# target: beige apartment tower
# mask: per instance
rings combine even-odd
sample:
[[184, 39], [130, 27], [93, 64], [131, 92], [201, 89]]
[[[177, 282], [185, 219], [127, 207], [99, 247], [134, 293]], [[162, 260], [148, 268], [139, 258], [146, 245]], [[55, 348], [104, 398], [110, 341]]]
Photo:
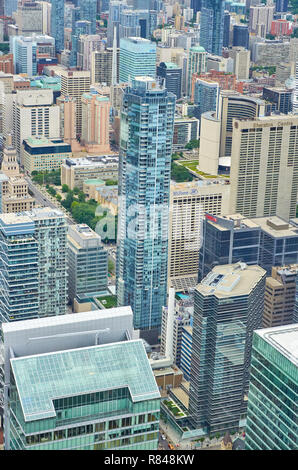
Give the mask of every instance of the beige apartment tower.
[[298, 264], [279, 267], [273, 267], [271, 276], [266, 278], [265, 297], [264, 304], [263, 323], [262, 327], [266, 328], [285, 325], [293, 323], [294, 310], [295, 306], [296, 280], [298, 273]]
[[82, 127], [81, 142], [88, 153], [101, 153], [110, 152], [109, 137], [109, 124], [110, 102], [108, 97], [102, 95], [85, 93], [81, 98], [82, 104]]
[[253, 120], [233, 120], [233, 140], [231, 160], [231, 200], [230, 213], [240, 213], [247, 217], [277, 216], [287, 221], [296, 216], [296, 209], [298, 182], [298, 116], [288, 115], [284, 116], [277, 116], [263, 117]]
[[77, 152], [80, 151], [80, 145], [76, 138], [76, 99], [72, 97], [66, 96], [61, 96], [57, 98], [56, 102], [60, 109], [60, 136], [65, 142], [70, 144], [73, 152]]
[[61, 95], [76, 98], [76, 131], [77, 137], [81, 136], [82, 128], [82, 103], [81, 98], [83, 94], [90, 91], [90, 84], [91, 80], [90, 71], [78, 71], [62, 70], [58, 72], [61, 77]]
[[201, 226], [206, 212], [216, 215], [224, 215], [228, 214], [229, 208], [229, 202], [230, 186], [221, 180], [218, 184], [200, 181], [195, 181], [188, 183], [172, 183], [170, 190], [169, 242], [168, 254], [168, 287], [173, 287], [177, 290], [186, 290], [197, 285], [198, 274], [199, 252], [201, 241]]

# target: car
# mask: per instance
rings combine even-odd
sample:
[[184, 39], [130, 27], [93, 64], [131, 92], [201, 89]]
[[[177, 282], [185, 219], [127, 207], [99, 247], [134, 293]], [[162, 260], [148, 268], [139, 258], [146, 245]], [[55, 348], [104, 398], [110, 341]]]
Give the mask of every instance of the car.
[[169, 443], [168, 446], [170, 450], [174, 450], [175, 448], [173, 445]]

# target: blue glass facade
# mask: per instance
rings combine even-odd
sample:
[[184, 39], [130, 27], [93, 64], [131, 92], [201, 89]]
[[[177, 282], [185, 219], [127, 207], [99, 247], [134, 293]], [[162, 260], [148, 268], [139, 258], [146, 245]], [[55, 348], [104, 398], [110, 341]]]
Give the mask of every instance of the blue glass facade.
[[134, 327], [138, 329], [160, 328], [162, 308], [166, 303], [168, 240], [168, 225], [170, 172], [175, 105], [175, 97], [153, 79], [143, 77], [132, 82], [132, 86], [127, 88], [124, 94], [121, 115], [121, 125], [119, 167], [119, 211], [117, 267], [117, 287], [118, 305], [131, 305], [134, 315]]
[[96, 34], [96, 24], [97, 4], [97, 0], [79, 0], [78, 2], [78, 6], [80, 9], [80, 19], [82, 20], [86, 20], [91, 22], [91, 33], [89, 34]]
[[119, 73], [119, 77], [120, 83], [126, 83], [130, 80], [132, 80], [136, 77], [141, 76], [145, 76], [155, 78], [156, 76], [156, 44], [142, 38], [134, 38], [132, 37], [127, 39], [123, 38], [120, 41], [120, 50]]
[[225, 6], [224, 1], [220, 0], [202, 0], [201, 16], [200, 25], [200, 45], [204, 47], [206, 51], [216, 55], [222, 56], [223, 39], [224, 29], [224, 14]]
[[219, 92], [219, 87], [218, 83], [207, 81], [202, 80], [204, 79], [199, 79], [195, 82], [194, 95], [194, 102], [198, 107], [196, 118], [201, 119], [202, 114], [209, 111], [217, 111]]
[[[221, 266], [210, 274], [213, 278], [207, 278], [195, 289], [192, 350], [189, 399], [189, 416], [195, 428], [205, 429], [208, 433], [230, 431], [238, 429], [242, 420], [245, 419], [247, 402], [245, 398], [248, 392], [249, 382], [249, 370], [251, 350], [252, 334], [253, 330], [261, 326], [264, 301], [265, 273], [259, 266], [247, 267], [241, 274], [234, 269], [233, 276], [234, 287], [228, 289], [229, 281], [224, 279], [227, 266]], [[221, 281], [227, 289], [220, 290]], [[253, 278], [253, 282], [249, 281], [250, 272]], [[243, 287], [237, 290], [237, 283]]]
[[55, 38], [55, 44], [56, 52], [61, 52], [64, 48], [64, 8], [65, 0], [51, 0], [52, 7], [51, 10], [51, 36]]
[[253, 339], [250, 382], [248, 398], [247, 421], [245, 444], [247, 450], [298, 450], [298, 428], [297, 413], [298, 391], [298, 375], [297, 371], [298, 363], [296, 343], [298, 338], [298, 324], [282, 327], [277, 327], [254, 332]]

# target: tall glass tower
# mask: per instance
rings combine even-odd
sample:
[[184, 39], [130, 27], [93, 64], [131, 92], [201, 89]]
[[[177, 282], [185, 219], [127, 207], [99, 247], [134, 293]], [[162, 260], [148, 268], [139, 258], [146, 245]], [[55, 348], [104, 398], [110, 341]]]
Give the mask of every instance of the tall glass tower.
[[205, 48], [206, 51], [216, 55], [222, 55], [223, 40], [224, 26], [224, 18], [225, 2], [222, 0], [202, 0], [201, 16], [200, 25], [200, 45]]
[[79, 0], [78, 2], [78, 6], [80, 9], [80, 16], [81, 20], [86, 20], [91, 22], [91, 34], [96, 34], [96, 20], [97, 4], [97, 0]]
[[248, 397], [248, 405], [246, 435], [245, 442], [247, 450], [297, 450], [298, 444], [297, 404], [298, 376], [297, 372], [298, 362], [297, 346], [298, 342], [298, 323], [285, 326], [263, 329], [255, 331], [253, 337], [250, 383]]
[[51, 36], [55, 38], [55, 42], [56, 52], [61, 52], [64, 48], [64, 8], [65, 0], [51, 0], [52, 7], [51, 10]]
[[151, 77], [137, 77], [126, 89], [124, 94], [121, 115], [121, 125], [119, 175], [119, 211], [117, 267], [117, 287], [118, 305], [131, 305], [134, 316], [134, 327], [143, 330], [160, 328], [162, 308], [166, 303], [167, 270], [169, 192], [173, 128], [176, 96]]

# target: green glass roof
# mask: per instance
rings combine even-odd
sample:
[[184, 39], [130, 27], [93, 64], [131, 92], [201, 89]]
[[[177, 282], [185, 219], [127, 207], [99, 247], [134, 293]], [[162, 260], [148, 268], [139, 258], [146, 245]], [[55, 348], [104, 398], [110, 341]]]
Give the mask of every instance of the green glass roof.
[[159, 398], [160, 394], [142, 342], [141, 340], [130, 341], [57, 352], [11, 359], [11, 365], [23, 410], [25, 421], [32, 421], [56, 416], [52, 399], [113, 389], [128, 386], [133, 402], [150, 399]]

